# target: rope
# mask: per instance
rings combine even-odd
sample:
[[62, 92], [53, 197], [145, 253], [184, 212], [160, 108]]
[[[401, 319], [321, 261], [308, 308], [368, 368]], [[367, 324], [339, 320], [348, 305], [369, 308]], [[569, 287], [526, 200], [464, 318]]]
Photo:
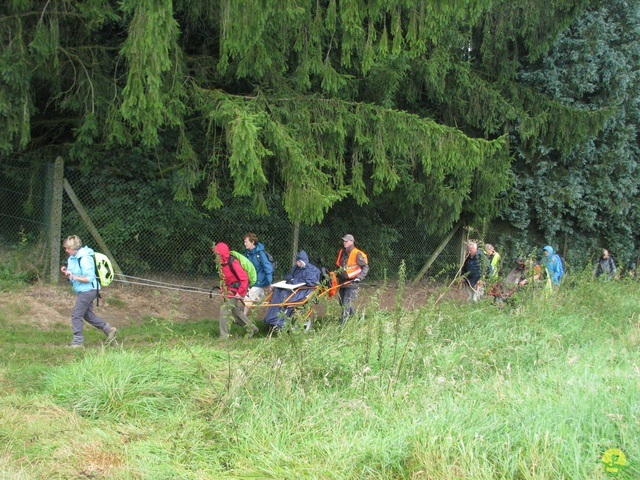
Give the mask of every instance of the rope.
[[183, 287], [196, 289], [205, 290], [205, 288], [201, 287], [190, 286], [186, 286], [179, 284], [168, 283], [155, 280], [138, 277], [122, 274], [116, 274], [116, 276], [138, 280], [141, 280], [150, 284], [166, 285], [170, 286], [179, 287]]
[[[137, 285], [162, 289], [166, 289], [176, 291], [182, 291], [192, 293], [209, 295], [210, 297], [215, 296], [223, 297], [223, 294], [214, 292], [213, 289], [184, 285], [176, 284], [122, 274], [115, 273], [115, 276], [124, 278], [125, 279], [114, 278], [112, 282], [117, 282], [129, 285]], [[338, 289], [353, 282], [349, 281], [342, 284], [339, 284], [333, 287], [322, 287], [323, 291], [319, 292], [319, 297], [327, 295], [330, 291]], [[240, 300], [244, 305], [244, 298]], [[278, 306], [276, 305], [264, 305], [267, 306]], [[131, 281], [133, 280], [140, 280], [138, 281]], [[261, 304], [253, 306], [260, 306]]]
[[[194, 293], [219, 296], [223, 296], [219, 293], [215, 293], [210, 289], [199, 287], [175, 284], [137, 277], [121, 274], [116, 274], [117, 276], [126, 278], [122, 280], [114, 277], [114, 282], [118, 282], [130, 285], [137, 285], [149, 287]], [[139, 280], [141, 281], [132, 281], [127, 279]]]

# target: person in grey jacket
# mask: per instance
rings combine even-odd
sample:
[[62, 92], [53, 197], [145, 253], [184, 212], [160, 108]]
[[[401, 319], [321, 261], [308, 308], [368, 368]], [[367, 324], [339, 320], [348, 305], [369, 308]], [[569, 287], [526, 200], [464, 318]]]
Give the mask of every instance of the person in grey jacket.
[[614, 278], [617, 272], [616, 264], [613, 257], [607, 249], [603, 249], [602, 254], [598, 261], [594, 270], [594, 274], [596, 278], [603, 276], [608, 280]]

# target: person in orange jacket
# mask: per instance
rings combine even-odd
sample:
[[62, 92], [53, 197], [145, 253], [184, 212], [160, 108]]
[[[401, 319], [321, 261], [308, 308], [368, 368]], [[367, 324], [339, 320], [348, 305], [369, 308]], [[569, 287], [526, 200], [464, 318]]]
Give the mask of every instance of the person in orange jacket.
[[368, 257], [363, 251], [356, 248], [354, 236], [349, 233], [342, 237], [343, 248], [339, 250], [336, 265], [340, 268], [337, 273], [338, 282], [342, 285], [338, 291], [338, 298], [343, 310], [340, 323], [344, 324], [355, 311], [355, 302], [360, 282], [365, 278], [369, 270]]

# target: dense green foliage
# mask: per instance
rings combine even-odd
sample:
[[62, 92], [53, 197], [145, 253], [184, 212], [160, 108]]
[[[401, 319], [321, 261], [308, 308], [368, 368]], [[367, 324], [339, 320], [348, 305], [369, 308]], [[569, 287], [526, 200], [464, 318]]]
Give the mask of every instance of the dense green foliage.
[[[385, 2], [282, 0], [272, 2], [183, 0], [177, 1], [49, 1], [17, 0], [0, 5], [0, 156], [34, 162], [64, 156], [68, 173], [78, 171], [104, 176], [99, 183], [108, 187], [109, 202], [90, 214], [104, 220], [105, 236], [127, 265], [143, 270], [163, 262], [164, 268], [202, 270], [199, 256], [211, 238], [210, 225], [238, 219], [227, 234], [229, 239], [264, 224], [283, 234], [292, 221], [319, 227], [314, 238], [331, 239], [341, 227], [377, 221], [378, 229], [360, 226], [359, 238], [372, 238], [369, 247], [387, 267], [392, 239], [409, 239], [400, 225], [415, 224], [415, 237], [445, 232], [457, 221], [478, 227], [513, 256], [550, 242], [575, 266], [586, 263], [599, 247], [609, 247], [624, 266], [638, 248], [640, 226], [637, 125], [640, 116], [638, 22], [640, 6], [636, 3], [581, 0], [389, 1]], [[33, 186], [29, 178], [5, 160], [5, 175]], [[183, 236], [183, 255], [169, 258], [170, 239]], [[137, 182], [145, 182], [126, 203], [123, 194]], [[148, 258], [147, 251], [166, 252], [167, 261]], [[138, 204], [130, 219], [121, 212], [134, 202]], [[24, 201], [25, 210], [35, 207], [31, 196]], [[277, 245], [284, 257], [288, 245]], [[500, 214], [498, 224], [486, 223]]]
[[533, 148], [520, 134], [514, 141], [517, 156], [513, 166], [516, 180], [511, 205], [503, 217], [522, 231], [538, 232], [541, 237], [573, 252], [573, 263], [581, 263], [591, 255], [599, 254], [598, 248], [609, 248], [624, 266], [639, 246], [640, 218], [640, 151], [638, 141], [638, 125], [640, 121], [640, 4], [636, 2], [612, 1], [580, 17], [555, 43], [549, 55], [523, 71], [522, 78], [524, 82], [570, 108], [585, 112], [610, 109], [611, 113], [600, 133], [587, 137], [573, 149], [561, 150], [545, 139], [537, 141]]
[[518, 124], [522, 137], [532, 142], [541, 137], [565, 150], [588, 132], [597, 131], [606, 115], [570, 109], [517, 83], [519, 64], [539, 60], [553, 41], [590, 2], [583, 0], [569, 2], [441, 1], [387, 1], [383, 2], [282, 0], [264, 3], [198, 0], [45, 2], [23, 0], [4, 3], [0, 8], [1, 79], [0, 152], [32, 159], [60, 155], [87, 168], [99, 167], [105, 154], [113, 155], [126, 171], [129, 147], [137, 147], [156, 164], [153, 175], [168, 175], [176, 199], [190, 203], [199, 191], [207, 192], [202, 204], [213, 209], [222, 207], [229, 189], [237, 196], [249, 196], [256, 211], [266, 213], [274, 182], [288, 218], [310, 224], [318, 223], [337, 202], [350, 196], [361, 206], [384, 192], [395, 192], [431, 231], [444, 231], [462, 216], [470, 221], [492, 218], [502, 205], [495, 200], [510, 183], [507, 133]]
[[[119, 265], [126, 274], [146, 276], [150, 273], [178, 274], [182, 277], [209, 277], [215, 272], [211, 247], [215, 242], [222, 241], [243, 252], [242, 236], [248, 232], [256, 232], [280, 265], [276, 278], [283, 276], [292, 263], [292, 245], [293, 229], [276, 192], [265, 197], [271, 214], [268, 218], [252, 210], [250, 198], [232, 198], [232, 192], [223, 192], [224, 205], [213, 213], [195, 205], [189, 206], [172, 200], [171, 182], [166, 179], [149, 177], [138, 173], [139, 178], [120, 177], [118, 181], [101, 172], [86, 176], [72, 168], [67, 168], [67, 176], [91, 213], [92, 220], [100, 229]], [[373, 202], [377, 209], [358, 207], [354, 199], [346, 198], [333, 207], [333, 215], [325, 219], [322, 225], [301, 225], [299, 248], [306, 249], [315, 265], [332, 268], [336, 259], [342, 233], [353, 230], [353, 225], [359, 224], [357, 231], [360, 238], [365, 239], [367, 251], [375, 252], [375, 267], [368, 280], [380, 280], [386, 272], [397, 269], [398, 257], [406, 258], [397, 243], [401, 237], [400, 226], [392, 212], [385, 213], [384, 205]], [[70, 210], [63, 218], [62, 232], [73, 232], [95, 248], [95, 243], [76, 210]], [[130, 164], [137, 172], [143, 172], [149, 167], [147, 162], [132, 155]], [[425, 230], [416, 230], [412, 222], [400, 217], [412, 229], [407, 236], [413, 237]], [[411, 262], [411, 271], [415, 273], [421, 266], [422, 257]], [[413, 240], [407, 237], [406, 253], [413, 252]]]
[[0, 291], [17, 290], [23, 289], [27, 284], [38, 280], [42, 272], [40, 263], [41, 259], [36, 257], [37, 254], [30, 243], [28, 235], [21, 231], [20, 241], [14, 245], [0, 247]]
[[[204, 478], [396, 479], [401, 478], [475, 479], [514, 478], [606, 478], [600, 459], [608, 448], [622, 449], [630, 463], [620, 479], [638, 479], [640, 451], [637, 366], [640, 361], [639, 282], [593, 282], [588, 274], [569, 288], [562, 287], [549, 297], [542, 291], [524, 291], [502, 310], [487, 302], [466, 306], [449, 300], [433, 305], [435, 296], [413, 310], [402, 309], [403, 287], [398, 287], [396, 306], [381, 308], [382, 290], [370, 291], [368, 308], [344, 328], [337, 325], [339, 312], [334, 301], [309, 335], [295, 329], [272, 339], [263, 334], [246, 341], [239, 326], [230, 341], [221, 341], [212, 320], [177, 322], [172, 318], [143, 317], [120, 329], [119, 346], [101, 348], [101, 332], [88, 329], [83, 352], [63, 347], [70, 334], [69, 325], [53, 324], [36, 328], [27, 321], [30, 305], [18, 297], [4, 298], [0, 315], [0, 382], [0, 476], [10, 478], [67, 478], [89, 476], [119, 479]], [[127, 301], [113, 291], [113, 314]]]

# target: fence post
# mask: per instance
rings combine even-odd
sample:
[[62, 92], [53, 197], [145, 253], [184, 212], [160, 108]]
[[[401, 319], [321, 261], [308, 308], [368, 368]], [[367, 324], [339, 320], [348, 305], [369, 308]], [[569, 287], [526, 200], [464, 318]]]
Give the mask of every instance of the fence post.
[[57, 157], [54, 166], [51, 206], [49, 220], [49, 229], [48, 233], [49, 253], [50, 262], [49, 267], [49, 283], [58, 285], [60, 276], [59, 265], [60, 267], [60, 251], [61, 231], [62, 209], [63, 190], [64, 168], [64, 162], [62, 157]]
[[413, 281], [413, 285], [417, 284], [425, 274], [446, 246], [450, 241], [455, 233], [461, 227], [461, 221], [455, 225], [451, 231], [447, 236], [441, 243], [436, 250], [431, 256], [423, 267], [416, 276]]
[[122, 275], [122, 271], [112, 255], [92, 221], [76, 195], [68, 181], [64, 178], [64, 189], [78, 212], [85, 225], [102, 251], [111, 261], [115, 272], [118, 274]]
[[463, 265], [467, 255], [467, 245], [469, 241], [469, 233], [472, 228], [471, 226], [465, 226], [461, 237], [460, 256], [460, 260], [459, 265], [461, 266]]

